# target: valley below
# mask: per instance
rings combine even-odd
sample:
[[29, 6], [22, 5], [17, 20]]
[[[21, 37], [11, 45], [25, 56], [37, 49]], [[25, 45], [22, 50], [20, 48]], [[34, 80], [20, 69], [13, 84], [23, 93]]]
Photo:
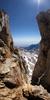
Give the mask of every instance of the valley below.
[[[36, 49], [35, 50], [33, 49], [29, 49], [29, 50], [22, 48], [23, 49], [19, 49], [19, 54], [22, 60], [25, 64], [25, 66], [24, 64], [27, 74], [27, 82], [30, 83], [31, 83], [31, 79], [34, 68], [38, 58], [39, 53], [39, 49], [34, 48]], [[35, 45], [35, 47], [36, 47], [36, 46]]]

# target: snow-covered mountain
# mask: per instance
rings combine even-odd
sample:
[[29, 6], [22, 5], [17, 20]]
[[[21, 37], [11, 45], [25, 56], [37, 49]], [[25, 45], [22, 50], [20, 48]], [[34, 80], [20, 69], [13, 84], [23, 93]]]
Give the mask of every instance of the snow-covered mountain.
[[19, 50], [19, 53], [22, 59], [25, 63], [25, 67], [27, 71], [27, 74], [28, 82], [31, 82], [31, 78], [32, 74], [33, 71], [38, 58], [39, 50], [39, 48], [34, 50], [34, 49], [29, 50], [25, 49], [23, 49], [23, 48]]

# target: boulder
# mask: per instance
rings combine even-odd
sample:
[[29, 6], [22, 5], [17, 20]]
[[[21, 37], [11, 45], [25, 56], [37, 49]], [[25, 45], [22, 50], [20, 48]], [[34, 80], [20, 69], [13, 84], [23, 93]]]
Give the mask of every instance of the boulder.
[[22, 89], [23, 95], [25, 97], [29, 100], [50, 100], [50, 94], [47, 92], [48, 91], [44, 89], [41, 85], [37, 86], [38, 85], [33, 86], [29, 84], [25, 84]]

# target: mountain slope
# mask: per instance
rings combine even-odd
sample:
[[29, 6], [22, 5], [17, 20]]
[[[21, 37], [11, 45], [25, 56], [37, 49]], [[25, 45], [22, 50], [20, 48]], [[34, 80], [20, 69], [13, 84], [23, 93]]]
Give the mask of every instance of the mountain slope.
[[29, 45], [29, 46], [24, 48], [24, 49], [29, 50], [35, 49], [39, 49], [40, 45], [41, 44], [33, 44]]
[[23, 62], [24, 60], [25, 64], [25, 67], [27, 71], [27, 82], [30, 83], [31, 81], [32, 73], [33, 71], [38, 58], [38, 53], [37, 53], [33, 51], [32, 53], [27, 50], [27, 51], [23, 49], [21, 50], [19, 50], [19, 54]]

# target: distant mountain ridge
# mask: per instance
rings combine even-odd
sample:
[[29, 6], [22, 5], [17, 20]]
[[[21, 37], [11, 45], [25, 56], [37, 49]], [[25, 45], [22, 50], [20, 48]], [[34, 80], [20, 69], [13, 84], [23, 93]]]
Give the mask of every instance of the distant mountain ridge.
[[35, 49], [39, 49], [40, 45], [41, 44], [32, 44], [27, 47], [24, 47], [24, 49], [29, 50]]

